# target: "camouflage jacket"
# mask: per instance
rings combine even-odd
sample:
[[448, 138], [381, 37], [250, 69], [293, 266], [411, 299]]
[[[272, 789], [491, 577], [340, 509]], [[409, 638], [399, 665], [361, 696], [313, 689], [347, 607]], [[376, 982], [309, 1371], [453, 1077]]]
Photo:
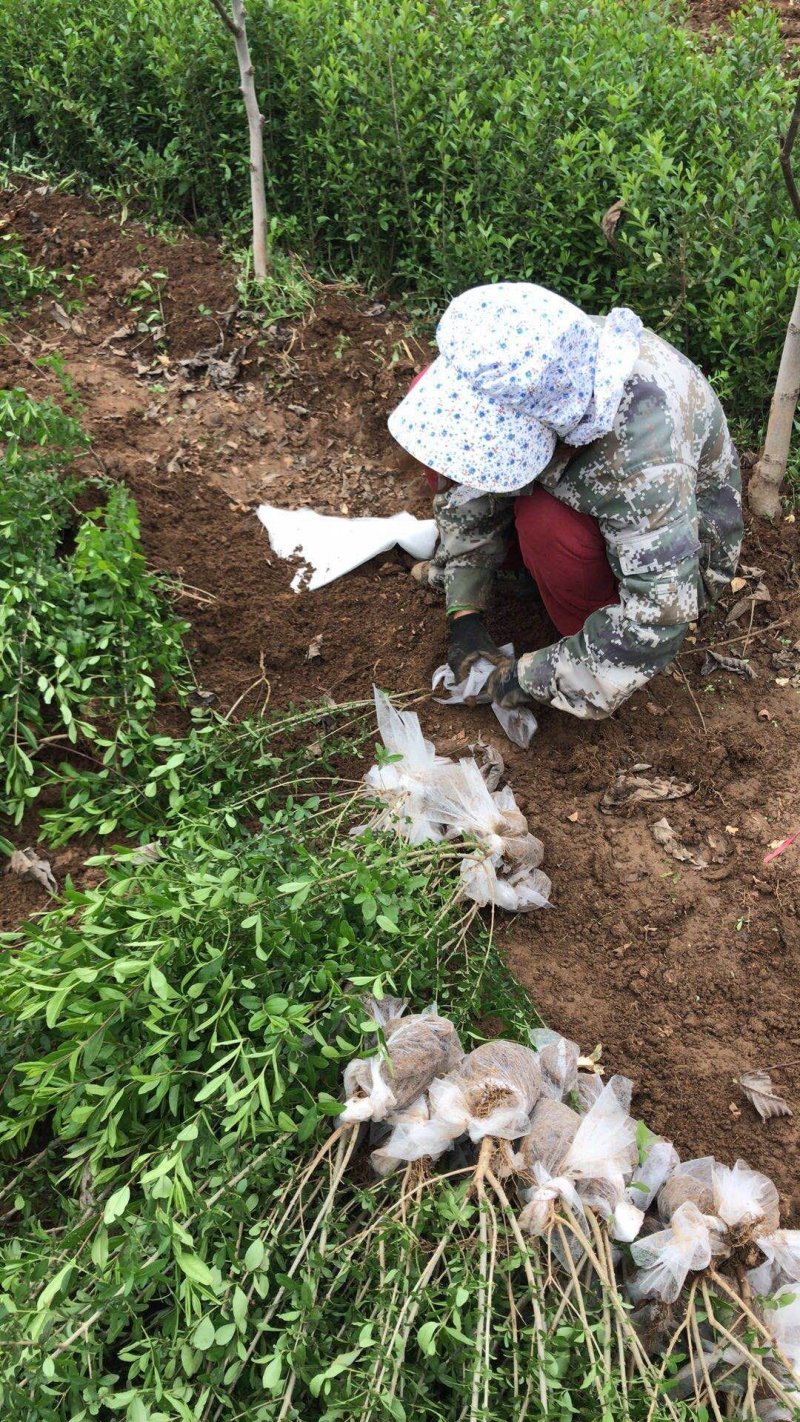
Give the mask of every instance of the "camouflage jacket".
[[[651, 332], [644, 331], [638, 360], [629, 380], [612, 431], [576, 452], [561, 446], [538, 481], [559, 500], [598, 519], [612, 572], [618, 581], [620, 602], [591, 613], [580, 632], [519, 658], [518, 678], [532, 697], [581, 717], [602, 719], [676, 656], [689, 623], [717, 597], [735, 573], [742, 537], [741, 487], [738, 460], [720, 403], [704, 376], [690, 361]], [[515, 495], [478, 494], [441, 478], [433, 506], [440, 536], [431, 579], [445, 587], [447, 606], [485, 607], [495, 572], [504, 560], [513, 529]]]

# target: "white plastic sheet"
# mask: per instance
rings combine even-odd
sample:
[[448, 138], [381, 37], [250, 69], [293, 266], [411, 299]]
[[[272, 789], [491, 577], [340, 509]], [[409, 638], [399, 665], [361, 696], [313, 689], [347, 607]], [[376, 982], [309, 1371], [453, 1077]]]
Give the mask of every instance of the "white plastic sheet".
[[266, 529], [272, 549], [279, 558], [300, 558], [301, 564], [291, 582], [292, 591], [313, 590], [322, 587], [397, 544], [418, 560], [431, 558], [437, 535], [435, 520], [419, 520], [406, 511], [387, 517], [352, 518], [323, 515], [307, 508], [293, 510], [262, 504], [256, 510], [258, 518]]
[[[480, 696], [494, 667], [492, 662], [485, 658], [479, 658], [470, 669], [466, 678], [456, 684], [454, 673], [446, 663], [437, 668], [432, 681], [432, 691], [440, 687], [449, 695], [437, 699], [443, 704], [462, 704]], [[529, 707], [506, 708], [491, 702], [491, 708], [509, 740], [522, 748], [527, 748], [538, 728], [538, 724], [532, 711]], [[499, 649], [504, 656], [514, 658], [513, 644], [506, 644]]]

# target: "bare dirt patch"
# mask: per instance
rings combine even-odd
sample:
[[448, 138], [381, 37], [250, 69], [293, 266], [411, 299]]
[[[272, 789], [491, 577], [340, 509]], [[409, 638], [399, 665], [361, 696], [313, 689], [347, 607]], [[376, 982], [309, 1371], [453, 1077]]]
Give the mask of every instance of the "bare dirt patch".
[[[749, 619], [728, 627], [724, 608], [703, 621], [674, 673], [661, 676], [606, 723], [588, 724], [545, 710], [532, 748], [524, 753], [504, 743], [490, 711], [450, 711], [432, 702], [419, 707], [424, 726], [438, 739], [465, 745], [480, 733], [502, 745], [510, 782], [546, 849], [545, 867], [554, 881], [554, 910], [496, 924], [507, 959], [549, 1022], [589, 1047], [602, 1041], [606, 1061], [637, 1080], [636, 1107], [652, 1127], [671, 1135], [682, 1152], [746, 1158], [775, 1175], [788, 1215], [800, 1218], [794, 1165], [800, 1115], [761, 1124], [732, 1081], [741, 1069], [791, 1062], [800, 1056], [800, 846], [764, 867], [768, 846], [800, 826], [800, 693], [772, 659], [800, 638], [800, 598], [795, 525], [751, 529], [744, 562], [764, 567], [772, 602], [755, 606], [751, 639], [724, 651], [748, 651], [758, 679], [701, 674], [703, 645], [748, 632]], [[325, 589], [296, 596], [289, 588], [291, 570], [274, 558], [253, 509], [264, 498], [285, 506], [311, 505], [325, 512], [427, 512], [427, 492], [411, 479], [385, 428], [386, 415], [428, 353], [407, 336], [402, 317], [368, 300], [329, 294], [306, 320], [266, 335], [234, 327], [225, 349], [246, 345], [239, 380], [225, 391], [185, 372], [178, 361], [215, 341], [235, 298], [233, 279], [212, 245], [189, 238], [168, 245], [62, 194], [12, 192], [1, 198], [0, 217], [21, 234], [31, 255], [95, 277], [71, 329], [62, 330], [47, 305], [7, 331], [13, 343], [0, 350], [0, 381], [58, 396], [53, 375], [30, 364], [42, 351], [59, 349], [80, 394], [97, 457], [110, 477], [126, 479], [139, 503], [150, 562], [203, 591], [179, 604], [192, 624], [191, 649], [199, 680], [229, 707], [265, 667], [274, 707], [328, 693], [339, 701], [367, 695], [373, 681], [398, 692], [425, 688], [446, 647], [440, 599], [410, 580], [404, 555], [391, 553]], [[108, 339], [126, 318], [130, 267], [166, 271], [167, 361], [159, 377], [139, 372], [152, 364], [153, 350]], [[697, 786], [687, 798], [602, 815], [598, 803], [618, 772], [641, 763]], [[549, 642], [553, 633], [533, 599], [515, 596], [509, 583], [498, 586], [491, 626], [523, 650]], [[711, 862], [699, 872], [674, 860], [654, 841], [650, 827], [665, 814], [680, 839]], [[800, 1114], [800, 1066], [774, 1072], [777, 1087]], [[15, 896], [20, 915], [33, 908], [27, 886]], [[308, 643], [321, 633], [321, 657], [307, 662]]]

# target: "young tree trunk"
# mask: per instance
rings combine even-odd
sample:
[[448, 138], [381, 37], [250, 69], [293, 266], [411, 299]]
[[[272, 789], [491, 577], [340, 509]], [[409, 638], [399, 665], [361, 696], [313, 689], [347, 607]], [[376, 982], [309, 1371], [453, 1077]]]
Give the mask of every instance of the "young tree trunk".
[[[748, 498], [751, 509], [759, 516], [775, 518], [781, 510], [780, 489], [786, 474], [794, 417], [800, 390], [800, 289], [799, 285], [785, 338], [776, 385], [771, 403], [764, 448], [749, 483]], [[788, 194], [796, 216], [800, 219], [800, 199], [791, 164], [792, 152], [800, 125], [800, 82], [798, 84], [793, 113], [779, 153], [780, 162]]]
[[787, 330], [774, 394], [771, 403], [764, 449], [749, 482], [748, 499], [753, 512], [763, 517], [774, 518], [780, 513], [781, 505], [780, 489], [785, 476], [790, 448], [795, 412], [800, 391], [800, 285], [798, 285], [794, 305]]
[[227, 12], [222, 0], [212, 0], [215, 9], [233, 36], [240, 76], [240, 86], [248, 122], [249, 140], [251, 198], [253, 225], [253, 253], [254, 275], [258, 278], [265, 278], [271, 267], [268, 238], [263, 149], [263, 117], [260, 111], [254, 81], [254, 71], [250, 55], [246, 26], [246, 14], [244, 0], [231, 0], [231, 14]]

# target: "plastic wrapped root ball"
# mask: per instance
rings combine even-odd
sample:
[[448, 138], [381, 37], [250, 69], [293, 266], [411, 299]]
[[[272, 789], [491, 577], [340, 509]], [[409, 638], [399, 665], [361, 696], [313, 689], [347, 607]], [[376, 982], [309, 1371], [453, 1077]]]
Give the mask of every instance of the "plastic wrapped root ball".
[[549, 907], [552, 884], [548, 876], [540, 869], [517, 868], [506, 876], [499, 872], [492, 856], [486, 851], [478, 851], [470, 855], [465, 855], [460, 864], [460, 896], [475, 902], [480, 908], [493, 904], [509, 912], [525, 912], [535, 908]]
[[385, 748], [396, 759], [383, 764], [377, 763], [364, 774], [364, 785], [385, 808], [372, 820], [373, 828], [381, 830], [390, 828], [414, 845], [442, 840], [442, 831], [426, 813], [425, 803], [429, 779], [436, 765], [449, 764], [436, 754], [434, 745], [423, 736], [418, 716], [412, 712], [403, 712], [394, 707], [385, 694], [373, 687], [378, 729]]
[[344, 1070], [344, 1085], [347, 1101], [339, 1120], [345, 1125], [368, 1120], [381, 1121], [393, 1114], [404, 1110], [426, 1091], [433, 1079], [453, 1070], [463, 1059], [463, 1050], [454, 1025], [433, 1008], [421, 1014], [395, 1018], [383, 1023], [387, 1053], [354, 1060]]
[[[578, 1087], [578, 1062], [580, 1054], [579, 1045], [549, 1028], [533, 1028], [529, 1034], [532, 1042], [537, 1051], [542, 1070], [542, 1090], [544, 1094], [560, 1101]], [[598, 1096], [603, 1085], [598, 1078]]]
[[554, 1175], [573, 1141], [581, 1122], [581, 1116], [566, 1104], [549, 1096], [542, 1095], [536, 1105], [530, 1120], [530, 1129], [519, 1145], [515, 1161], [517, 1169], [531, 1173], [538, 1162], [550, 1173]]
[[466, 1133], [475, 1143], [490, 1135], [509, 1140], [517, 1139], [527, 1131], [531, 1114], [540, 1094], [541, 1072], [535, 1053], [522, 1045], [499, 1039], [481, 1045], [463, 1059], [459, 1067], [445, 1078], [434, 1081], [429, 1090], [430, 1119], [440, 1121], [449, 1132], [451, 1141]]
[[787, 1285], [800, 1291], [800, 1230], [780, 1229], [768, 1235], [758, 1235], [757, 1244], [763, 1256], [763, 1262], [747, 1272], [747, 1277], [752, 1292], [765, 1297], [773, 1293], [783, 1285]]
[[633, 1302], [655, 1297], [668, 1304], [677, 1300], [689, 1274], [706, 1268], [714, 1257], [725, 1251], [724, 1228], [718, 1220], [703, 1213], [693, 1201], [688, 1200], [678, 1206], [673, 1213], [668, 1228], [631, 1243], [631, 1254], [638, 1268], [628, 1281], [627, 1290]]
[[734, 1247], [761, 1235], [772, 1235], [779, 1228], [779, 1200], [777, 1188], [769, 1177], [752, 1169], [743, 1160], [737, 1160], [732, 1168], [715, 1162], [712, 1169], [713, 1212], [728, 1228], [731, 1243]]
[[683, 1161], [667, 1179], [658, 1196], [658, 1212], [663, 1222], [668, 1223], [677, 1209], [687, 1202], [694, 1203], [702, 1214], [714, 1214], [713, 1170], [715, 1162], [712, 1156]]

